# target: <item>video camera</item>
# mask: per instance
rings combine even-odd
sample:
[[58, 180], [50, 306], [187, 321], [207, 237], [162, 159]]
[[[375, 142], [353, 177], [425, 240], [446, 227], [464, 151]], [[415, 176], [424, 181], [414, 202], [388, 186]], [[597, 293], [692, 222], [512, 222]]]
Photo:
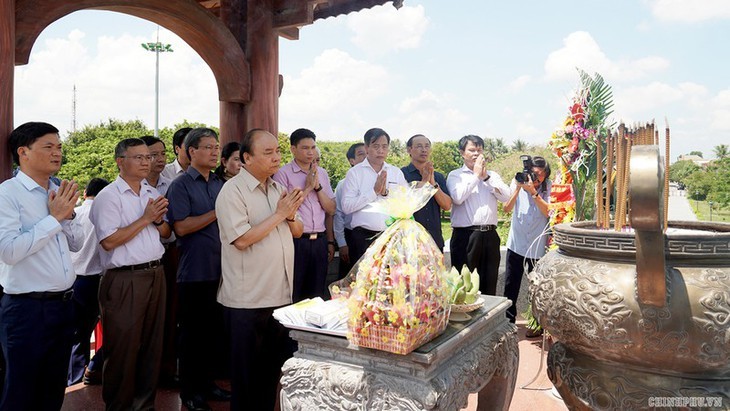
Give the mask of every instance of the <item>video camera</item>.
[[522, 184], [526, 183], [530, 181], [530, 179], [534, 182], [538, 180], [537, 174], [533, 172], [532, 169], [534, 165], [532, 161], [532, 157], [528, 155], [521, 155], [520, 158], [523, 164], [523, 171], [516, 173], [515, 178], [517, 182]]

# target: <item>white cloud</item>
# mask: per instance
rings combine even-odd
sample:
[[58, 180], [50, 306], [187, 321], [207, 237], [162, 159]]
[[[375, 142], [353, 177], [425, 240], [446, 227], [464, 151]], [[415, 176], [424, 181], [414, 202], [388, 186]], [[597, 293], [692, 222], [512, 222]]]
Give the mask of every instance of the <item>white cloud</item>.
[[544, 64], [546, 80], [571, 80], [576, 78], [576, 67], [590, 73], [598, 72], [607, 80], [616, 82], [639, 79], [651, 73], [662, 71], [669, 67], [669, 61], [659, 56], [648, 56], [633, 60], [621, 60], [614, 62], [605, 54], [590, 33], [583, 31], [577, 31], [568, 35], [563, 41], [563, 47], [549, 54]]
[[355, 33], [351, 40], [358, 47], [370, 53], [380, 54], [389, 51], [418, 48], [429, 24], [429, 20], [426, 16], [424, 7], [420, 5], [413, 7], [405, 6], [397, 10], [390, 5], [384, 5], [354, 13], [347, 16], [347, 27]]
[[532, 79], [531, 76], [527, 75], [521, 75], [515, 79], [510, 82], [507, 88], [512, 91], [516, 92], [523, 89], [527, 84], [529, 84]]
[[[140, 44], [154, 38], [154, 33], [147, 36], [136, 36], [125, 34], [115, 37], [104, 36], [87, 43], [85, 33], [75, 28], [64, 38], [50, 38], [36, 44], [28, 65], [16, 68], [15, 83], [16, 111], [15, 125], [34, 120], [51, 122], [63, 131], [72, 129], [72, 113], [73, 85], [77, 87], [77, 125], [95, 124], [109, 118], [128, 119], [140, 119], [150, 128], [154, 127], [154, 94], [155, 56], [141, 48]], [[185, 119], [204, 122], [214, 125], [218, 124], [217, 87], [211, 70], [197, 54], [182, 40], [166, 30], [160, 30], [161, 43], [171, 43], [175, 52], [160, 54], [160, 127], [170, 126]]]
[[417, 133], [423, 133], [434, 141], [452, 140], [463, 135], [468, 118], [465, 114], [455, 107], [452, 97], [445, 94], [439, 95], [429, 90], [421, 90], [417, 96], [404, 98], [398, 107], [399, 117], [388, 119], [387, 124], [393, 131], [390, 136], [404, 141], [411, 136]]
[[726, 0], [650, 0], [649, 5], [652, 13], [658, 20], [670, 22], [695, 23], [715, 19], [719, 20], [730, 19], [730, 3]]
[[357, 112], [378, 104], [378, 99], [387, 92], [390, 78], [385, 68], [369, 62], [354, 59], [347, 53], [337, 49], [328, 49], [315, 58], [312, 66], [305, 69], [297, 76], [285, 76], [283, 89], [280, 101], [280, 129], [285, 133], [300, 127], [311, 128], [317, 135], [326, 138], [339, 137], [360, 124], [367, 127]]
[[[710, 107], [709, 111], [710, 125], [711, 130], [730, 132], [730, 88], [719, 92], [715, 97], [710, 100]], [[723, 143], [728, 144], [728, 140]]]

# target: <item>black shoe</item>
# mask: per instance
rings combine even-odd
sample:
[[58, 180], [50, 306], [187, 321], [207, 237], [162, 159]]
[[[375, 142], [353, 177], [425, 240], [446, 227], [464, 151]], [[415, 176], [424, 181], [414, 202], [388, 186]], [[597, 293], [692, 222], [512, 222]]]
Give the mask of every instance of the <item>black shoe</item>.
[[214, 385], [212, 389], [208, 392], [207, 399], [214, 401], [231, 401], [231, 392], [225, 389], [221, 388], [216, 385]]
[[102, 382], [102, 374], [100, 370], [90, 370], [87, 366], [84, 371], [83, 379], [82, 380], [84, 385], [100, 385]]
[[184, 406], [190, 411], [211, 411], [210, 407], [203, 397], [199, 395], [195, 395], [187, 399], [181, 397], [183, 406]]

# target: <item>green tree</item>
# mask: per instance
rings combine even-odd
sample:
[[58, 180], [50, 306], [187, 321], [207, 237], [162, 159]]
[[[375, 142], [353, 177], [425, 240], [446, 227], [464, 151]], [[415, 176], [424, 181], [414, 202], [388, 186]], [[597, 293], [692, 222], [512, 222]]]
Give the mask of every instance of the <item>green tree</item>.
[[[110, 119], [94, 125], [87, 125], [75, 132], [71, 132], [63, 141], [63, 162], [58, 174], [59, 178], [75, 180], [81, 188], [85, 187], [90, 179], [97, 177], [105, 178], [110, 181], [114, 179], [118, 173], [114, 157], [114, 150], [119, 141], [128, 138], [136, 138], [147, 135], [152, 135], [153, 131], [140, 120], [125, 121], [116, 119]], [[175, 131], [183, 127], [206, 127], [211, 128], [218, 132], [217, 128], [200, 123], [185, 121], [175, 125], [171, 128], [164, 128], [160, 130], [160, 137], [166, 145], [168, 162], [174, 158], [171, 140]]]
[[690, 160], [685, 160], [676, 162], [670, 166], [669, 175], [669, 180], [677, 182], [683, 184], [686, 186], [688, 182], [687, 179], [693, 174], [702, 169]]
[[692, 151], [688, 154], [691, 155], [697, 155], [699, 157], [703, 158], [703, 153], [700, 151]]
[[730, 155], [728, 149], [728, 145], [724, 144], [722, 144], [714, 147], [714, 153], [717, 159], [720, 160], [727, 158]]
[[512, 147], [512, 151], [520, 152], [524, 152], [528, 150], [529, 149], [529, 145], [525, 141], [518, 138], [513, 142]]
[[462, 158], [459, 151], [457, 141], [447, 141], [445, 142], [437, 142], [432, 145], [432, 151], [431, 158], [434, 164], [435, 170], [441, 172], [445, 177], [453, 170], [460, 168], [463, 164]]

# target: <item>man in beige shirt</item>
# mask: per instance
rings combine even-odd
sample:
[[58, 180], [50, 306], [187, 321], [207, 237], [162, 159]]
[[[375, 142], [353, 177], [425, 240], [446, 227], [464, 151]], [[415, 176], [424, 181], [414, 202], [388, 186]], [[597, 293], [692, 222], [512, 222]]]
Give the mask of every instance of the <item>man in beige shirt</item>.
[[281, 158], [277, 138], [265, 130], [255, 129], [248, 132], [241, 142], [240, 154], [244, 164], [240, 172], [224, 185], [218, 196], [215, 208], [221, 239], [222, 277], [217, 299], [224, 307], [225, 320], [231, 336], [232, 388], [231, 410], [253, 409], [260, 410], [273, 410], [276, 400], [276, 391], [282, 365], [292, 355], [294, 345], [287, 332], [272, 316], [273, 310], [292, 303], [294, 252], [293, 237], [300, 237], [303, 231], [303, 222], [296, 218], [296, 211], [305, 198], [302, 191], [296, 188], [290, 192], [271, 178], [279, 169]]

